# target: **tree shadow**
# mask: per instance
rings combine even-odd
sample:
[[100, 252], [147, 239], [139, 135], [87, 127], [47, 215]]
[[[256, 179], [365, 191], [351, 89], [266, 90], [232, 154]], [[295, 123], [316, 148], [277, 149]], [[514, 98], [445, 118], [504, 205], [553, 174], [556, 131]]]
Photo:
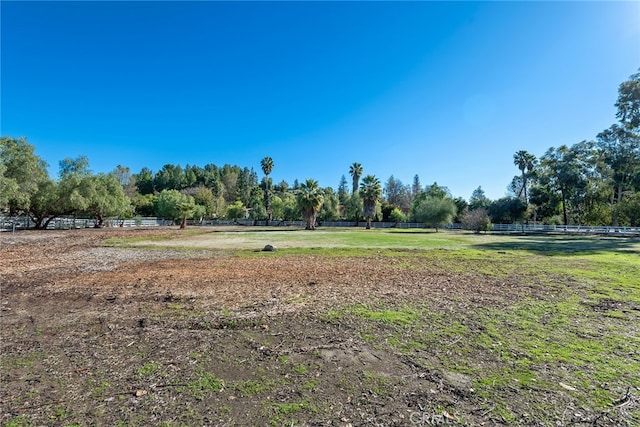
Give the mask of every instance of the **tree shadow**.
[[568, 255], [579, 255], [592, 254], [606, 252], [621, 252], [631, 254], [640, 254], [640, 238], [636, 237], [616, 237], [592, 235], [583, 235], [577, 236], [573, 235], [541, 234], [536, 235], [525, 235], [513, 236], [512, 240], [501, 242], [497, 241], [472, 245], [470, 246], [474, 248], [500, 251], [511, 250], [522, 250], [544, 254], [553, 255], [557, 254]]

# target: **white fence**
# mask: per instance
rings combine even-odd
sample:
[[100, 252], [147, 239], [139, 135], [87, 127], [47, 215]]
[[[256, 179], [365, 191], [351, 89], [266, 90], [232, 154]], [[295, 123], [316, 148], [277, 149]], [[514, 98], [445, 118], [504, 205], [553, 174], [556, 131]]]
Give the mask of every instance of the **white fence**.
[[[143, 218], [126, 219], [112, 218], [105, 220], [104, 225], [110, 227], [137, 227], [164, 226], [173, 225], [173, 221], [150, 217]], [[56, 217], [47, 224], [47, 229], [71, 229], [94, 228], [96, 224], [95, 219], [89, 219], [69, 217]], [[0, 231], [11, 231], [27, 229], [31, 229], [35, 227], [35, 222], [28, 217], [4, 217], [0, 216]]]
[[[493, 224], [492, 231], [497, 232], [510, 232], [543, 233], [550, 232], [575, 234], [640, 235], [640, 227], [617, 227], [611, 226], [565, 225], [519, 224]], [[105, 227], [154, 227], [175, 225], [174, 221], [151, 217], [127, 219], [111, 218], [105, 221]], [[94, 228], [96, 223], [93, 219], [83, 219], [71, 217], [59, 217], [49, 222], [47, 229], [67, 229]], [[0, 217], [0, 231], [11, 231], [34, 228], [36, 224], [27, 217]], [[254, 226], [267, 226], [266, 221], [247, 220], [237, 220], [239, 221], [221, 220], [187, 221], [190, 226], [214, 226], [231, 225]], [[371, 222], [371, 228], [395, 228], [404, 229], [431, 228], [422, 223], [415, 223]], [[341, 221], [320, 221], [316, 224], [320, 227], [365, 227], [367, 222]], [[275, 220], [269, 222], [268, 226], [281, 226], [304, 227], [304, 223], [300, 221], [281, 221]], [[456, 223], [441, 228], [452, 230], [463, 230], [462, 224]]]

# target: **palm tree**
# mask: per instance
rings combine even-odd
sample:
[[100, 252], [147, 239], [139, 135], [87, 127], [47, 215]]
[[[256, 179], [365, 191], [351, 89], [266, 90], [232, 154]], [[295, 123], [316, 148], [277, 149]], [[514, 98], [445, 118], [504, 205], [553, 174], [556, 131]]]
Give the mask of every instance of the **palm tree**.
[[523, 200], [526, 206], [528, 204], [527, 189], [527, 178], [531, 173], [537, 162], [536, 157], [524, 150], [520, 150], [513, 155], [514, 163], [520, 170], [522, 174], [522, 186], [520, 194], [518, 194], [518, 198], [523, 191], [524, 196]]
[[359, 180], [362, 175], [363, 171], [362, 165], [360, 163], [354, 162], [350, 167], [349, 172], [352, 177], [353, 181], [352, 190], [352, 194], [355, 194], [358, 190], [358, 186]]
[[265, 203], [265, 207], [267, 212], [267, 226], [272, 217], [273, 213], [272, 212], [270, 194], [271, 184], [271, 180], [269, 176], [274, 166], [273, 158], [266, 156], [261, 161], [261, 168], [265, 175], [264, 182]]
[[306, 230], [315, 230], [315, 222], [317, 213], [323, 205], [324, 199], [323, 191], [320, 188], [318, 182], [312, 179], [307, 179], [306, 182], [301, 184], [297, 197], [297, 202], [302, 214]]
[[382, 188], [379, 180], [373, 175], [368, 175], [363, 178], [363, 180], [360, 186], [360, 194], [363, 200], [364, 214], [367, 220], [366, 230], [371, 228], [371, 219], [375, 216], [377, 203], [382, 194]]

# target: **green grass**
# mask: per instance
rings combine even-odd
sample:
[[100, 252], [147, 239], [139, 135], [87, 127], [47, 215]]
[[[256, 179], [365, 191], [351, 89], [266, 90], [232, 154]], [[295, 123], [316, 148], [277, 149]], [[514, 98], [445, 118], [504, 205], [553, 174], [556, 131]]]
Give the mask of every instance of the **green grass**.
[[136, 373], [140, 376], [143, 377], [147, 377], [152, 375], [161, 369], [162, 365], [158, 363], [154, 362], [148, 362], [144, 364], [144, 365], [137, 369]]
[[191, 396], [198, 400], [202, 400], [212, 392], [218, 392], [224, 389], [224, 381], [212, 374], [207, 372], [204, 372], [196, 379], [187, 383], [187, 388]]
[[337, 319], [347, 314], [351, 314], [365, 319], [389, 324], [393, 324], [402, 326], [411, 324], [415, 321], [420, 318], [420, 313], [413, 309], [407, 308], [395, 309], [377, 308], [364, 305], [358, 304], [351, 307], [346, 307], [340, 310], [333, 310], [329, 312], [329, 318]]

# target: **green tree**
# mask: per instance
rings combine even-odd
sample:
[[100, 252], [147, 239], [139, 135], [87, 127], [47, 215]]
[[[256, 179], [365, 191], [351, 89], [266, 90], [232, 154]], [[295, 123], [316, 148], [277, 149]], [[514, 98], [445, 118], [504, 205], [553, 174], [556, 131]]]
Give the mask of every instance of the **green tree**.
[[310, 230], [315, 230], [316, 216], [324, 201], [323, 191], [319, 187], [318, 182], [312, 179], [307, 179], [305, 183], [301, 183], [297, 198], [298, 205], [302, 214], [303, 220], [305, 223], [305, 229]]
[[95, 220], [95, 226], [100, 228], [104, 226], [104, 219], [110, 217], [124, 217], [131, 216], [133, 212], [133, 208], [130, 199], [125, 194], [122, 186], [117, 177], [113, 174], [99, 174], [94, 176], [88, 176], [84, 177], [81, 183], [81, 189], [86, 198], [84, 211], [93, 216]]
[[30, 205], [28, 213], [31, 220], [33, 220], [36, 229], [46, 229], [51, 220], [60, 215], [72, 213], [72, 210], [64, 211], [62, 200], [65, 195], [57, 182], [50, 180], [40, 184], [38, 190], [31, 197]]
[[0, 149], [1, 179], [0, 183], [2, 191], [0, 197], [0, 210], [7, 210], [11, 215], [16, 215], [28, 213], [31, 205], [31, 199], [42, 187], [50, 185], [50, 179], [46, 170], [48, 164], [35, 154], [35, 148], [24, 138], [17, 139], [3, 136], [0, 140]]
[[166, 164], [155, 175], [153, 181], [155, 191], [170, 190], [180, 190], [185, 188], [185, 177], [183, 169], [180, 165]]
[[271, 204], [271, 179], [269, 176], [273, 169], [274, 165], [272, 158], [267, 156], [261, 160], [261, 166], [262, 170], [265, 175], [263, 180], [264, 194], [264, 199], [265, 207], [267, 215], [267, 224], [272, 220], [273, 214]]
[[411, 190], [412, 202], [414, 198], [415, 199], [422, 190], [422, 189], [420, 181], [419, 176], [416, 174], [413, 179]]
[[355, 194], [351, 194], [344, 206], [344, 215], [346, 220], [358, 222], [363, 215], [363, 202], [361, 197], [357, 191]]
[[356, 194], [358, 192], [359, 180], [363, 173], [363, 169], [361, 164], [356, 162], [355, 162], [350, 166], [349, 173], [352, 177], [352, 194]]
[[438, 185], [436, 181], [431, 185], [427, 186], [426, 191], [426, 195], [430, 197], [442, 199], [448, 197], [450, 197], [449, 191], [447, 187], [443, 187]]
[[456, 206], [456, 215], [454, 219], [454, 223], [455, 222], [461, 223], [464, 216], [468, 211], [469, 204], [468, 204], [464, 198], [460, 197], [457, 197], [453, 199], [454, 203]]
[[392, 222], [397, 223], [406, 221], [406, 215], [397, 207], [393, 207], [389, 215], [389, 220]]
[[570, 207], [578, 213], [578, 207], [587, 185], [588, 161], [586, 157], [588, 150], [588, 144], [584, 142], [570, 147], [563, 145], [557, 148], [550, 148], [541, 159], [541, 165], [543, 169], [539, 178], [544, 186], [559, 194], [562, 208], [563, 222], [565, 225], [569, 225], [569, 215]]
[[15, 179], [6, 176], [6, 165], [0, 160], [0, 213], [8, 210], [9, 199], [10, 200], [18, 195], [19, 190], [19, 186]]
[[340, 204], [338, 196], [334, 190], [330, 187], [323, 188], [323, 194], [324, 200], [322, 205], [317, 215], [318, 220], [323, 221], [334, 221], [339, 219], [339, 208]]
[[196, 205], [192, 197], [186, 196], [185, 195], [186, 199], [180, 202], [177, 207], [180, 213], [181, 218], [180, 229], [185, 229], [187, 222], [187, 218], [192, 215], [196, 212]]
[[598, 156], [601, 161], [598, 168], [603, 180], [609, 181], [613, 188], [613, 196], [611, 200], [613, 216], [613, 226], [618, 225], [618, 220], [615, 209], [615, 205], [621, 202], [625, 193], [634, 190], [638, 174], [640, 173], [640, 135], [633, 133], [618, 125], [614, 125], [597, 135]]
[[615, 105], [618, 110], [616, 116], [629, 131], [640, 127], [640, 73], [638, 73], [633, 75], [626, 81], [620, 84], [618, 91], [618, 98]]
[[177, 221], [182, 220], [184, 215], [188, 210], [191, 201], [189, 196], [185, 195], [174, 189], [169, 190], [165, 189], [158, 194], [155, 201], [155, 212], [158, 217]]
[[283, 215], [282, 219], [286, 221], [290, 221], [301, 220], [302, 218], [301, 212], [297, 202], [296, 196], [290, 192], [282, 194], [283, 210]]
[[237, 201], [227, 207], [226, 212], [226, 217], [234, 221], [245, 218], [247, 210], [241, 201]]
[[340, 181], [338, 188], [338, 199], [339, 197], [340, 204], [344, 206], [348, 198], [348, 186], [347, 181], [345, 175], [342, 175]]
[[211, 189], [201, 184], [193, 195], [195, 203], [200, 206], [204, 207], [204, 215], [208, 217], [212, 217], [216, 211], [216, 199]]
[[91, 170], [89, 168], [89, 161], [87, 157], [83, 155], [81, 155], [75, 158], [65, 158], [59, 162], [59, 175], [61, 178], [67, 176], [75, 176], [82, 177], [91, 175]]
[[366, 229], [371, 229], [371, 219], [375, 216], [377, 204], [382, 194], [382, 188], [379, 179], [372, 175], [368, 175], [363, 178], [363, 180], [360, 186], [360, 195], [363, 201], [363, 212], [367, 222]]
[[480, 186], [474, 190], [470, 198], [468, 207], [469, 211], [471, 211], [482, 208], [487, 208], [491, 205], [491, 201], [486, 195], [483, 189]]
[[528, 181], [527, 183], [528, 178], [532, 173], [537, 162], [536, 157], [524, 150], [520, 150], [514, 154], [513, 159], [514, 165], [518, 167], [521, 172], [522, 184], [521, 188], [518, 195], [519, 199], [521, 197], [525, 205], [529, 204], [528, 203], [527, 189]]
[[143, 195], [152, 194], [154, 193], [154, 187], [153, 172], [149, 169], [147, 167], [143, 167], [139, 173], [132, 175], [139, 194]]
[[404, 185], [400, 180], [391, 175], [384, 185], [384, 195], [389, 204], [397, 206], [402, 210], [408, 210], [411, 204], [411, 193], [409, 187]]
[[248, 206], [249, 210], [249, 218], [256, 220], [260, 220], [267, 219], [268, 214], [265, 207], [264, 194], [262, 190], [257, 186], [252, 189], [250, 198]]
[[437, 233], [439, 228], [451, 222], [455, 216], [456, 212], [456, 207], [454, 201], [447, 197], [443, 197], [443, 198], [425, 195], [425, 197], [418, 197], [412, 210], [413, 212], [413, 218], [415, 221], [424, 223], [429, 226], [433, 226]]
[[636, 227], [640, 227], [640, 192], [636, 192], [624, 198], [616, 207], [617, 212], [616, 213], [617, 217], [628, 226]]
[[526, 211], [526, 207], [521, 199], [513, 197], [505, 197], [497, 200], [493, 201], [488, 210], [488, 213], [493, 223], [508, 223], [506, 224], [515, 223], [522, 219]]
[[133, 207], [136, 214], [141, 216], [150, 217], [155, 215], [155, 210], [154, 205], [156, 196], [152, 194], [137, 194], [131, 199]]

